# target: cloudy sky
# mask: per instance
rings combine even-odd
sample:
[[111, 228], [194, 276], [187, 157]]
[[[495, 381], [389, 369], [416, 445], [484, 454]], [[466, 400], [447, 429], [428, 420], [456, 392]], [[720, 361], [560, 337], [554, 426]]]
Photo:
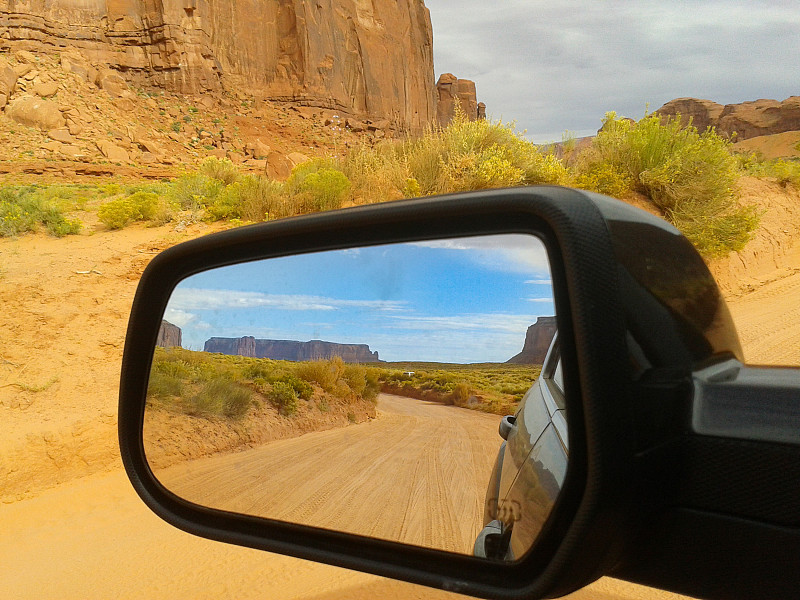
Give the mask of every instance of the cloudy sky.
[[782, 99], [800, 93], [800, 6], [796, 0], [769, 2], [758, 0], [732, 1], [684, 1], [576, 0], [561, 2], [550, 0], [504, 0], [494, 3], [483, 0], [426, 0], [434, 30], [434, 55], [436, 76], [445, 71], [476, 82], [479, 100], [485, 102], [490, 118], [514, 121], [536, 142], [560, 141], [566, 129], [579, 136], [594, 134], [607, 110], [635, 119], [675, 98], [688, 96], [708, 99], [724, 104], [764, 98]]
[[368, 344], [385, 361], [504, 362], [521, 350], [527, 328], [540, 316], [554, 315], [550, 274], [545, 250], [538, 239], [520, 234], [393, 245], [278, 258], [208, 271], [182, 281], [172, 294], [164, 319], [182, 328], [183, 347], [200, 351], [209, 337], [245, 337], [305, 341], [316, 339], [340, 343]]

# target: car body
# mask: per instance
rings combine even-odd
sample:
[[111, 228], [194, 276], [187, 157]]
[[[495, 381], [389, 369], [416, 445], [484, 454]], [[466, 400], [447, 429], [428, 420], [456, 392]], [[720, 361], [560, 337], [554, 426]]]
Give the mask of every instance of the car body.
[[475, 555], [481, 557], [510, 560], [520, 557], [533, 545], [556, 502], [566, 475], [569, 447], [563, 379], [557, 333], [551, 343], [542, 367], [541, 375], [524, 396], [514, 416], [504, 417], [500, 427], [500, 434], [503, 439], [488, 486], [484, 510], [484, 528], [476, 540]]

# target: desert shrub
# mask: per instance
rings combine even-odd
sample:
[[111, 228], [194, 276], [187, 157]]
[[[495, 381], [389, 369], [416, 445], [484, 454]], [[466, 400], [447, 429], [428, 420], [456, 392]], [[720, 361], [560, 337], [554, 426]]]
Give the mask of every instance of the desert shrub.
[[[238, 181], [226, 187], [224, 191], [208, 208], [209, 212], [219, 213], [225, 212], [238, 218], [255, 222], [284, 217], [296, 214], [294, 205], [285, 194], [283, 184], [262, 176], [247, 175], [240, 177]], [[224, 215], [218, 218], [230, 218]]]
[[471, 391], [468, 385], [464, 383], [459, 383], [455, 385], [451, 394], [452, 403], [456, 406], [462, 407], [466, 405], [471, 395]]
[[188, 210], [197, 210], [211, 204], [226, 186], [222, 181], [207, 176], [200, 173], [184, 174], [177, 178], [170, 189], [170, 197], [181, 209]]
[[10, 186], [0, 189], [0, 236], [6, 237], [15, 236], [28, 232], [36, 231], [40, 226], [44, 226], [47, 232], [57, 237], [78, 233], [83, 225], [76, 219], [68, 219], [61, 208], [52, 200], [46, 198], [42, 191], [32, 186], [14, 187]]
[[[578, 179], [588, 183], [594, 176], [595, 182], [621, 188], [626, 175], [633, 189], [645, 195], [707, 256], [714, 256], [741, 249], [749, 239], [758, 222], [758, 215], [752, 208], [739, 206], [735, 184], [739, 174], [736, 158], [731, 153], [728, 142], [711, 129], [701, 133], [693, 126], [683, 127], [679, 118], [662, 120], [658, 115], [649, 115], [637, 122], [617, 118], [614, 112], [606, 114], [602, 129], [593, 142], [591, 160], [585, 161]], [[618, 175], [599, 179], [598, 175], [603, 172]]]
[[323, 168], [304, 175], [301, 180], [292, 181], [293, 173], [288, 183], [296, 188], [300, 200], [303, 205], [303, 212], [308, 212], [329, 210], [340, 208], [350, 191], [351, 185], [346, 175], [340, 170], [332, 168]]
[[270, 401], [277, 407], [283, 415], [290, 416], [296, 413], [298, 409], [298, 396], [295, 390], [289, 383], [278, 381], [272, 384], [272, 388], [269, 397]]
[[624, 198], [633, 188], [633, 180], [627, 172], [623, 171], [616, 165], [606, 162], [600, 162], [589, 167], [586, 171], [582, 172], [575, 178], [574, 183], [576, 187], [596, 192], [617, 198]]
[[277, 382], [286, 384], [292, 388], [298, 397], [306, 401], [311, 399], [314, 391], [313, 387], [309, 382], [302, 379], [293, 374], [287, 373], [278, 378]]
[[151, 221], [166, 222], [169, 218], [169, 211], [164, 202], [155, 192], [138, 191], [128, 196], [109, 201], [101, 206], [98, 211], [98, 216], [101, 222], [111, 229], [120, 229], [135, 221]]
[[231, 419], [238, 419], [244, 416], [252, 403], [251, 395], [249, 391], [241, 386], [225, 378], [215, 378], [205, 383], [196, 394], [189, 399], [187, 405], [187, 413], [201, 416], [219, 416]]
[[329, 360], [311, 361], [299, 364], [295, 371], [297, 376], [307, 381], [317, 383], [323, 390], [333, 393], [337, 392], [337, 387], [343, 376], [345, 367], [344, 363], [340, 357], [335, 357]]
[[343, 378], [352, 393], [357, 397], [363, 397], [366, 387], [366, 369], [363, 365], [349, 364], [344, 366], [343, 374]]
[[220, 181], [226, 185], [232, 184], [238, 180], [240, 175], [235, 165], [229, 159], [219, 159], [215, 157], [207, 157], [200, 165], [198, 171], [201, 174], [213, 179]]
[[155, 371], [153, 371], [150, 377], [148, 387], [148, 396], [157, 398], [180, 397], [183, 392], [183, 381], [179, 378]]
[[780, 185], [784, 186], [791, 185], [800, 189], [800, 161], [796, 160], [777, 159], [767, 160], [755, 153], [737, 154], [740, 169], [746, 174], [757, 177], [775, 179]]

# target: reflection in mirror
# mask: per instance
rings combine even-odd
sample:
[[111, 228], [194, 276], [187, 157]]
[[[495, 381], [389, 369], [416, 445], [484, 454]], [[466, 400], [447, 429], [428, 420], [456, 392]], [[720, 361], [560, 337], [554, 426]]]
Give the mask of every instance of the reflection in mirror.
[[[367, 247], [262, 260], [210, 270], [185, 279], [174, 290], [165, 313], [151, 369], [143, 434], [148, 461], [160, 483], [185, 500], [218, 509], [496, 559], [520, 558], [535, 538], [525, 501], [532, 497], [539, 528], [563, 482], [567, 453], [548, 463], [554, 449], [566, 449], [563, 401], [556, 386], [535, 385], [555, 333], [554, 303], [546, 251], [538, 237], [509, 234]], [[514, 490], [516, 473], [526, 473], [527, 490]], [[506, 442], [497, 434], [502, 415], [515, 415], [505, 423]]]

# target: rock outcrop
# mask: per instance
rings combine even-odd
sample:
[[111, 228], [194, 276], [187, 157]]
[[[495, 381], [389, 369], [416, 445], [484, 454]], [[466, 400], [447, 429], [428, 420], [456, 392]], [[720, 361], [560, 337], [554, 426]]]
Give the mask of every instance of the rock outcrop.
[[470, 120], [485, 118], [485, 104], [477, 101], [476, 87], [473, 81], [465, 79], [460, 79], [450, 73], [444, 73], [439, 78], [436, 85], [437, 101], [437, 123], [442, 127], [446, 126], [452, 119], [455, 114], [458, 105], [465, 116]]
[[182, 339], [182, 332], [180, 328], [174, 325], [163, 319], [158, 334], [156, 344], [157, 346], [166, 348], [175, 347], [181, 347]]
[[553, 315], [552, 317], [539, 317], [536, 323], [530, 326], [527, 331], [522, 351], [507, 361], [507, 364], [542, 364], [557, 329], [556, 323], [556, 319]]
[[337, 356], [347, 363], [379, 362], [378, 351], [372, 352], [367, 344], [342, 344], [317, 340], [305, 342], [282, 340], [256, 339], [252, 335], [239, 338], [227, 338], [213, 337], [205, 342], [204, 351], [232, 355], [293, 361], [327, 360]]
[[[56, 52], [73, 48], [90, 61], [88, 66], [67, 53], [63, 66], [119, 98], [129, 85], [154, 86], [183, 93], [244, 90], [253, 95], [339, 110], [347, 114], [389, 120], [397, 129], [420, 129], [435, 119], [435, 104], [431, 24], [428, 10], [420, 0], [380, 2], [373, 0], [306, 2], [298, 0], [109, 0], [0, 0], [0, 37], [4, 46], [17, 51]], [[3, 75], [0, 97], [12, 79]]]
[[717, 132], [724, 136], [742, 140], [764, 135], [769, 135], [791, 131], [800, 130], [800, 96], [794, 96], [782, 101], [761, 99], [737, 104], [722, 105], [708, 100], [700, 100], [692, 98], [680, 98], [669, 102], [656, 111], [658, 114], [668, 116], [680, 115], [684, 125], [691, 119], [693, 124], [701, 131], [710, 126], [716, 128]]

